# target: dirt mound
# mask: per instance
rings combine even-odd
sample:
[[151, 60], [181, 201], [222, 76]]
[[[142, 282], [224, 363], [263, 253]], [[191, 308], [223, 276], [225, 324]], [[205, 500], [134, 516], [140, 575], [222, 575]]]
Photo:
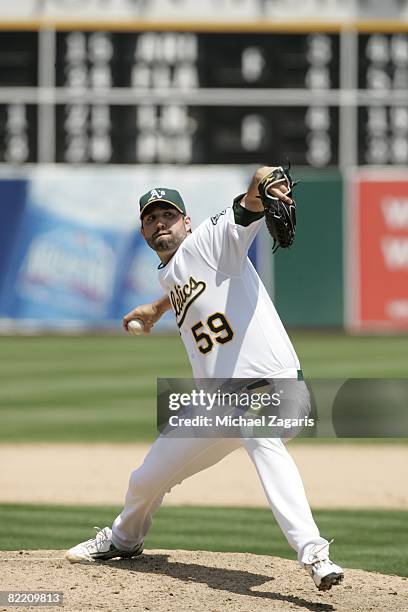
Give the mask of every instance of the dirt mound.
[[[357, 570], [347, 570], [344, 583], [326, 593], [319, 593], [308, 576], [296, 562], [273, 557], [250, 554], [171, 550], [151, 550], [136, 559], [85, 565], [71, 565], [64, 560], [62, 551], [41, 551], [3, 552], [0, 565], [2, 590], [37, 590], [62, 591], [64, 596], [64, 611], [102, 610], [117, 611], [129, 610], [218, 612], [222, 610], [252, 612], [260, 610], [293, 610], [365, 612], [390, 608], [394, 611], [408, 611], [408, 579]], [[23, 608], [48, 611], [61, 609], [52, 607]], [[0, 605], [0, 611], [11, 609]]]

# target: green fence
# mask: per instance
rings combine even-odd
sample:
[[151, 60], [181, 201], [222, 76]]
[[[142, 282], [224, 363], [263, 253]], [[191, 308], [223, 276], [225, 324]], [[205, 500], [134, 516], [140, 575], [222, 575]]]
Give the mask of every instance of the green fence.
[[327, 326], [343, 326], [343, 233], [342, 216], [343, 182], [342, 175], [337, 171], [309, 171], [305, 169], [296, 173], [296, 178], [301, 181], [296, 190], [298, 229], [295, 242], [292, 248], [286, 251], [278, 250], [274, 257], [274, 301], [283, 322], [290, 326], [314, 327]]

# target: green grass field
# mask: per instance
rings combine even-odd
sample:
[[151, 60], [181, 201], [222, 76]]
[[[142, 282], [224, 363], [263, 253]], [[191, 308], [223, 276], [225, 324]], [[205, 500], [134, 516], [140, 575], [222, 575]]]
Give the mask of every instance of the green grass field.
[[[44, 337], [2, 337], [0, 341], [0, 441], [18, 442], [25, 441], [137, 441], [150, 440], [155, 437], [155, 424], [156, 378], [191, 377], [191, 372], [180, 338], [173, 336], [132, 337], [110, 336], [86, 336], [70, 337], [48, 336]], [[306, 377], [334, 378], [363, 377], [408, 377], [408, 343], [406, 337], [351, 337], [338, 333], [291, 333]]]
[[[95, 442], [148, 441], [155, 437], [156, 377], [187, 377], [191, 375], [184, 349], [178, 337], [160, 336], [133, 338], [124, 336], [26, 337], [1, 337], [0, 347], [0, 442]], [[147, 548], [177, 548], [222, 551], [244, 551], [295, 558], [268, 510], [261, 509], [185, 508], [164, 507], [158, 513], [146, 543]], [[316, 518], [323, 535], [336, 538], [332, 557], [345, 566], [408, 576], [407, 566], [408, 532], [406, 528], [408, 511], [315, 511]], [[408, 344], [405, 337], [348, 337], [339, 333], [303, 333], [291, 334], [306, 377], [330, 378], [367, 377], [408, 377]], [[44, 506], [2, 504], [0, 508], [0, 549], [9, 550], [23, 548], [65, 548], [92, 536], [92, 526], [110, 524], [120, 508]]]
[[[289, 548], [269, 510], [241, 508], [220, 508], [164, 507], [158, 512], [146, 542], [146, 549], [179, 549], [242, 552], [271, 555], [296, 559], [294, 551]], [[408, 512], [398, 511], [318, 511], [314, 513], [323, 535], [329, 538], [336, 537], [332, 547], [333, 557], [340, 565], [408, 577], [407, 551], [408, 547]], [[111, 523], [121, 508], [107, 507], [77, 507], [16, 505], [0, 505], [0, 550], [31, 549], [65, 549], [92, 536], [94, 525], [104, 526]]]

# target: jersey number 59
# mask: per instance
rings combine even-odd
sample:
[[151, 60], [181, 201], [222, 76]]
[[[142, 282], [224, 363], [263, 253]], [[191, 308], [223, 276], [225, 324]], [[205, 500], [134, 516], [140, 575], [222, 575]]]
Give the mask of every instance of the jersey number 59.
[[225, 344], [229, 342], [233, 339], [234, 333], [224, 314], [219, 312], [217, 312], [207, 317], [206, 325], [211, 333], [207, 333], [204, 325], [201, 320], [192, 326], [191, 330], [197, 344], [197, 347], [200, 352], [204, 354], [210, 353], [214, 346], [214, 341], [220, 344]]

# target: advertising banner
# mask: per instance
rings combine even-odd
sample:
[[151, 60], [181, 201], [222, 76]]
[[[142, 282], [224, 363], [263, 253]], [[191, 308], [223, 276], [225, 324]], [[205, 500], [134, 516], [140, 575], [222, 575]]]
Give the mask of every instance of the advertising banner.
[[408, 172], [392, 173], [382, 173], [378, 169], [374, 172], [360, 172], [353, 183], [353, 196], [349, 200], [346, 251], [348, 255], [348, 289], [349, 305], [348, 322], [351, 329], [364, 331], [408, 329]]
[[[234, 197], [245, 190], [249, 178], [247, 170], [238, 168], [178, 168], [162, 167], [93, 169], [42, 167], [34, 170], [11, 191], [7, 192], [7, 181], [0, 181], [0, 193], [9, 194], [3, 204], [1, 217], [5, 227], [13, 227], [13, 233], [6, 252], [4, 248], [0, 278], [0, 317], [7, 320], [23, 320], [26, 326], [57, 328], [120, 327], [123, 315], [138, 305], [158, 299], [163, 294], [157, 278], [158, 256], [147, 245], [140, 233], [139, 208], [138, 202], [141, 194], [155, 187], [171, 187], [179, 189], [185, 201], [194, 228], [207, 217], [215, 214], [231, 204]], [[157, 327], [174, 329], [174, 319], [168, 312]], [[16, 213], [23, 205], [16, 206], [24, 195], [23, 212], [16, 220]]]
[[26, 199], [27, 181], [20, 178], [10, 177], [4, 180], [0, 180], [0, 296], [1, 294], [1, 284], [6, 274], [14, 244], [14, 239], [24, 214]]

